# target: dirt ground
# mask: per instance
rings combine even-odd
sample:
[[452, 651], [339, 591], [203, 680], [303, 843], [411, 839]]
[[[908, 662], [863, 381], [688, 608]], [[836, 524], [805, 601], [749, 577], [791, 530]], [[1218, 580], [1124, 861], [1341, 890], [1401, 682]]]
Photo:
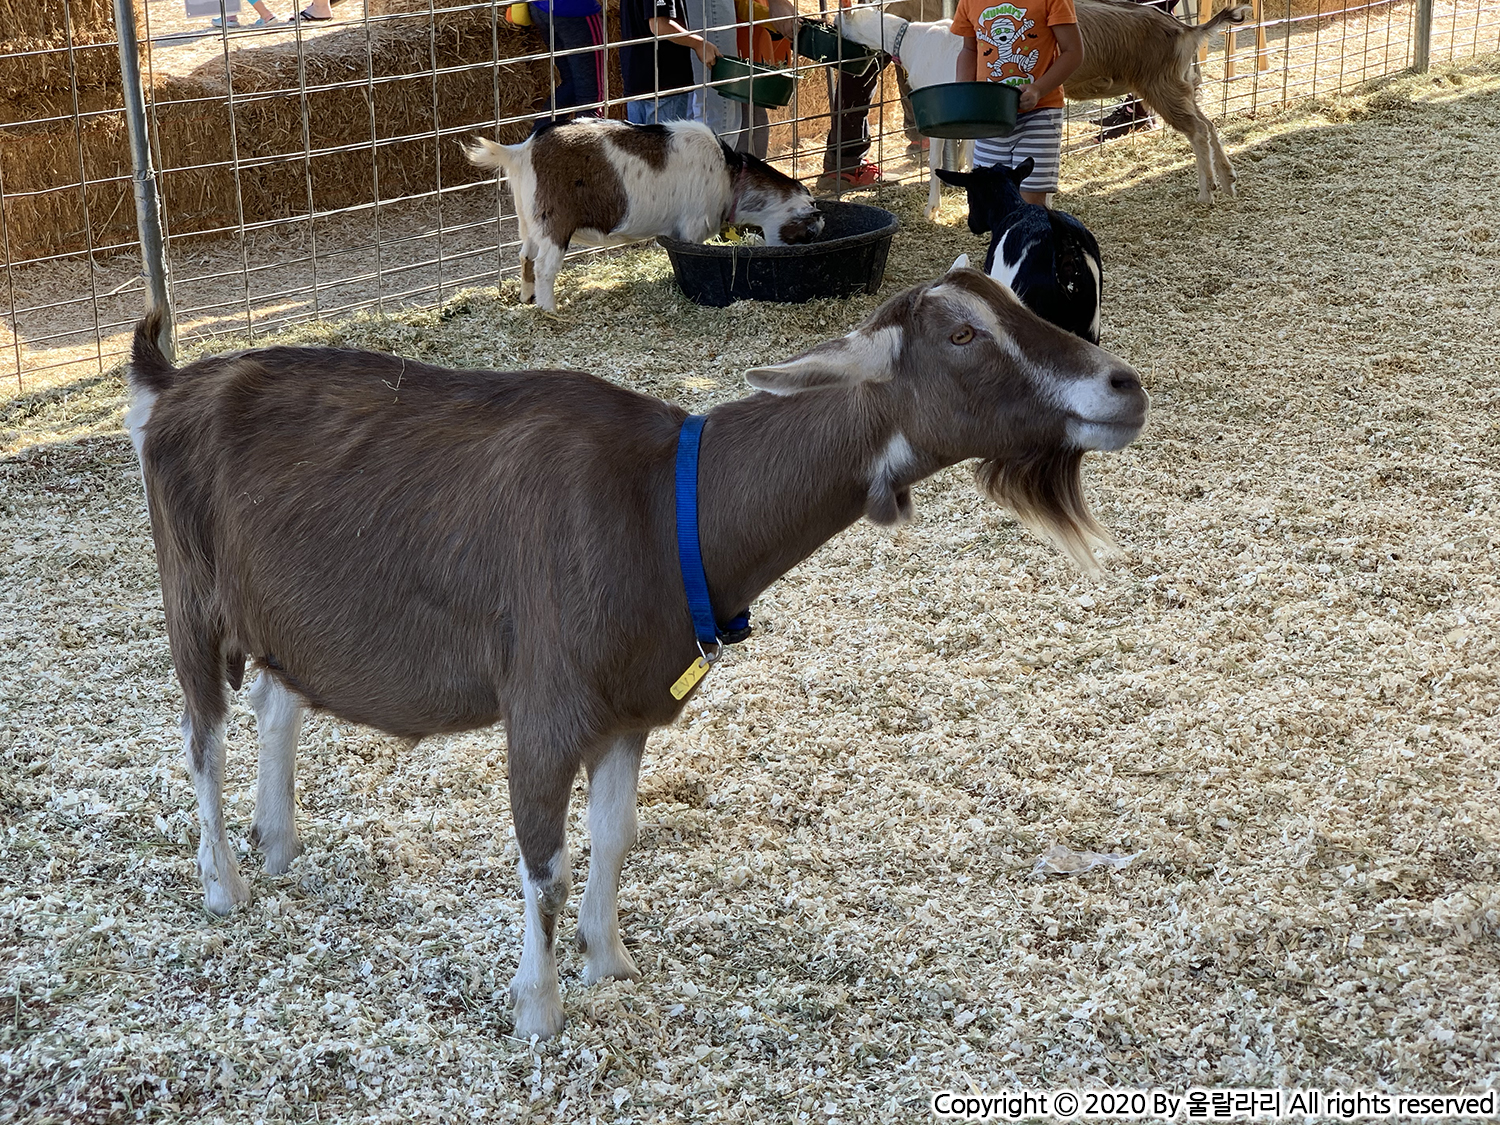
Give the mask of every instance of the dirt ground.
[[[513, 1039], [505, 990], [519, 955], [522, 916], [498, 731], [404, 745], [326, 718], [310, 723], [301, 752], [300, 817], [308, 852], [281, 878], [259, 874], [247, 843], [255, 756], [249, 711], [235, 711], [226, 810], [257, 898], [227, 920], [204, 914], [194, 871], [195, 811], [174, 728], [178, 711], [141, 491], [115, 373], [6, 402], [0, 446], [0, 1121], [915, 1121], [938, 1089], [1275, 1086], [1453, 1092], [1500, 1085], [1500, 740], [1496, 670], [1500, 236], [1500, 65], [1495, 59], [1224, 127], [1243, 193], [1205, 208], [1188, 200], [1186, 146], [1162, 133], [1070, 158], [1060, 202], [1093, 228], [1105, 252], [1105, 345], [1140, 367], [1155, 411], [1137, 444], [1085, 466], [1094, 507], [1124, 549], [1103, 579], [1085, 579], [950, 470], [915, 489], [916, 522], [893, 534], [861, 523], [782, 580], [755, 607], [759, 633], [729, 656], [679, 723], [653, 736], [641, 787], [642, 838], [624, 870], [622, 922], [645, 979], [584, 989], [563, 923], [566, 1034], [538, 1047]], [[565, 269], [558, 317], [516, 306], [514, 289], [463, 294], [440, 310], [298, 328], [293, 338], [379, 347], [459, 365], [578, 365], [698, 409], [740, 393], [742, 370], [846, 331], [886, 296], [981, 249], [952, 194], [936, 227], [923, 223], [916, 189], [885, 195], [904, 219], [881, 298], [699, 310], [679, 298], [662, 253], [649, 248]], [[1032, 867], [1051, 844], [1139, 855], [1126, 869], [1044, 879]], [[576, 873], [588, 854], [575, 816]]]

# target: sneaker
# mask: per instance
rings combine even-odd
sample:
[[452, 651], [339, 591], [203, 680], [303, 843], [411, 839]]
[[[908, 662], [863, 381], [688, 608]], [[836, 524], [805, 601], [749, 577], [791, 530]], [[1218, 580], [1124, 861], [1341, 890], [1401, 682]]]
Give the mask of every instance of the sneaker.
[[873, 186], [883, 182], [879, 165], [863, 160], [856, 168], [843, 170], [836, 173], [830, 172], [821, 177], [819, 182], [820, 186], [842, 186], [848, 188], [861, 188]]
[[1149, 110], [1141, 103], [1133, 99], [1119, 107], [1099, 121], [1100, 129], [1100, 140], [1105, 141], [1125, 135], [1136, 130], [1153, 128], [1154, 120]]
[[232, 14], [225, 17], [214, 17], [211, 21], [211, 25], [214, 29], [233, 28], [238, 28], [239, 24], [237, 16]]
[[268, 18], [259, 18], [249, 25], [252, 28], [260, 28], [279, 25], [283, 22], [279, 17], [273, 15]]

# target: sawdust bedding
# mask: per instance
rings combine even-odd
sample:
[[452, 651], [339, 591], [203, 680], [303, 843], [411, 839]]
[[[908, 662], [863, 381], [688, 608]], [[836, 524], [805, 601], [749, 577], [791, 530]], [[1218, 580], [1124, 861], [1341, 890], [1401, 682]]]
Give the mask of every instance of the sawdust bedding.
[[[0, 1118], [32, 1120], [914, 1120], [935, 1088], [1244, 1085], [1460, 1090], [1500, 1082], [1496, 626], [1496, 303], [1500, 70], [1492, 61], [1225, 128], [1245, 189], [1240, 200], [1198, 207], [1185, 144], [1158, 132], [1069, 161], [1063, 203], [1092, 226], [1106, 250], [1106, 344], [1141, 367], [1156, 407], [1142, 440], [1087, 467], [1091, 496], [1125, 551], [1104, 579], [1083, 579], [952, 470], [918, 487], [916, 523], [893, 534], [861, 524], [776, 585], [755, 607], [760, 633], [728, 658], [678, 724], [654, 737], [641, 789], [643, 836], [624, 873], [622, 914], [645, 980], [582, 989], [571, 950], [563, 957], [567, 1033], [538, 1048], [511, 1038], [506, 994], [523, 924], [497, 732], [403, 745], [325, 718], [309, 724], [301, 756], [301, 819], [308, 852], [284, 878], [253, 874], [254, 904], [224, 921], [203, 914], [193, 868], [194, 806], [174, 732], [177, 707], [139, 481], [121, 424], [117, 376], [10, 403], [4, 427], [0, 700]], [[300, 338], [385, 347], [458, 365], [578, 365], [698, 408], [738, 393], [745, 367], [848, 330], [877, 300], [699, 310], [676, 296], [663, 255], [649, 249], [569, 267], [556, 319], [477, 292], [437, 313], [309, 327]], [[974, 242], [951, 195], [936, 229], [920, 221], [921, 189], [885, 193], [904, 220], [884, 293], [937, 273]], [[227, 816], [242, 849], [252, 805], [253, 725], [241, 707], [232, 734]], [[1032, 876], [1035, 859], [1055, 843], [1140, 858], [1068, 879]]]

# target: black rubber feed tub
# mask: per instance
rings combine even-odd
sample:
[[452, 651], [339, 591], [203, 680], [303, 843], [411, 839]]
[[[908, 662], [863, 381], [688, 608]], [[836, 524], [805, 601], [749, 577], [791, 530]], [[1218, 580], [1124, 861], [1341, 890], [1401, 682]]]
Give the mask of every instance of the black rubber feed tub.
[[824, 231], [816, 242], [782, 247], [690, 243], [662, 236], [657, 241], [667, 250], [679, 287], [696, 304], [721, 308], [739, 299], [799, 303], [818, 298], [850, 296], [858, 292], [875, 293], [882, 282], [891, 242], [899, 224], [895, 215], [877, 207], [841, 201], [818, 201], [816, 205], [825, 217]]

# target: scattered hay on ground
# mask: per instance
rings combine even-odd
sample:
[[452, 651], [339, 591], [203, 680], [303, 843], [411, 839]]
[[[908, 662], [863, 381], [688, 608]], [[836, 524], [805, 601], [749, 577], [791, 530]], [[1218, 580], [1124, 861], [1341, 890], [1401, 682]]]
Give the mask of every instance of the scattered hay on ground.
[[[38, 1120], [475, 1120], [917, 1120], [935, 1088], [1263, 1085], [1455, 1090], [1500, 1083], [1496, 630], [1496, 292], [1500, 75], [1482, 68], [1414, 80], [1278, 118], [1225, 125], [1245, 185], [1241, 200], [1197, 207], [1187, 152], [1175, 136], [1152, 135], [1070, 162], [1064, 203], [1088, 220], [1106, 250], [1106, 343], [1144, 371], [1157, 408], [1141, 442], [1088, 464], [1088, 488], [1127, 553], [1104, 580], [1084, 580], [950, 471], [916, 488], [917, 522], [895, 535], [860, 524], [779, 583], [755, 606], [760, 634], [730, 656], [678, 724], [653, 738], [642, 785], [642, 842], [627, 864], [621, 907], [645, 980], [583, 989], [572, 952], [563, 957], [567, 1035], [537, 1049], [511, 1039], [505, 988], [519, 952], [521, 919], [498, 733], [431, 740], [416, 749], [325, 718], [309, 724], [302, 755], [302, 824], [309, 851], [284, 878], [253, 874], [256, 903], [226, 921], [203, 915], [193, 870], [194, 802], [178, 755], [173, 685], [141, 494], [112, 378], [11, 402], [0, 424], [3, 600], [0, 616], [0, 1115]], [[704, 310], [679, 299], [661, 253], [646, 249], [565, 269], [557, 318], [476, 292], [436, 313], [302, 328], [295, 335], [466, 364], [578, 364], [700, 409], [738, 392], [743, 368], [847, 330], [876, 300]], [[974, 243], [950, 195], [939, 227], [927, 227], [910, 192], [886, 291], [933, 274]], [[1125, 870], [1041, 882], [1029, 872], [1050, 844], [1141, 855]], [[251, 809], [252, 724], [240, 708], [231, 737], [227, 816], [242, 849]]]

